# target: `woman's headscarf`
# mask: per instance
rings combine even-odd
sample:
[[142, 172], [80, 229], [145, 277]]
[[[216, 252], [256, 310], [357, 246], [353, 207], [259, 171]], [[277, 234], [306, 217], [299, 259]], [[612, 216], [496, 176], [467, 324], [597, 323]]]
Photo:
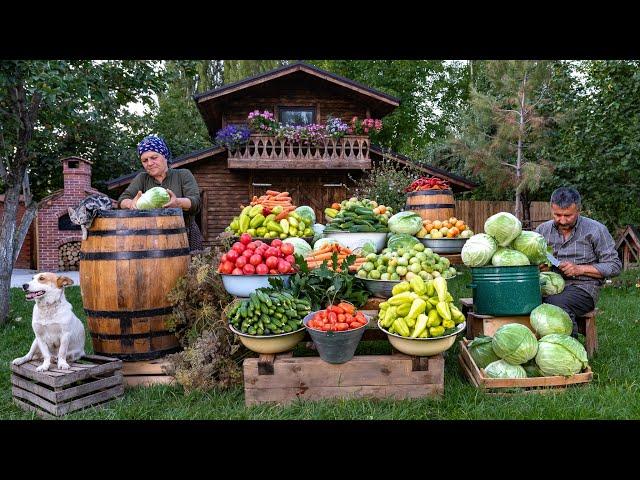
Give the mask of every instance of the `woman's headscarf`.
[[149, 135], [141, 140], [137, 147], [137, 151], [139, 156], [148, 151], [153, 151], [159, 153], [169, 160], [171, 156], [171, 154], [164, 140], [160, 137], [153, 135]]

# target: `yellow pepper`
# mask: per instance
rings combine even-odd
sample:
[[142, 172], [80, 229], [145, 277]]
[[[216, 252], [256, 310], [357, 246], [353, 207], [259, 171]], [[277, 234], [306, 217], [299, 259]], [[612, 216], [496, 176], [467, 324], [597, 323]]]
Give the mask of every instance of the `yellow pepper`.
[[398, 316], [404, 317], [408, 315], [412, 307], [412, 303], [405, 303], [397, 307], [397, 311], [396, 311]]
[[418, 295], [412, 292], [404, 292], [397, 295], [395, 295], [388, 300], [388, 303], [393, 306], [398, 306], [402, 304], [407, 302], [411, 303], [414, 299], [418, 298]]
[[440, 326], [442, 320], [438, 314], [437, 310], [433, 310], [429, 311], [428, 315], [428, 319], [427, 326], [430, 327]]
[[459, 324], [465, 321], [465, 319], [464, 315], [455, 305], [451, 304], [449, 304], [449, 306], [451, 313], [453, 319], [456, 324]]
[[387, 309], [384, 319], [381, 321], [381, 325], [385, 328], [389, 328], [397, 317], [396, 311], [398, 307], [392, 306]]
[[455, 322], [452, 320], [443, 320], [442, 325], [445, 329], [455, 328]]
[[412, 302], [411, 307], [406, 319], [411, 319], [415, 320], [418, 315], [424, 313], [426, 306], [426, 302], [419, 298], [417, 298]]
[[434, 279], [433, 282], [434, 287], [437, 294], [440, 302], [446, 302], [447, 286], [447, 282], [443, 277], [439, 276]]
[[451, 312], [450, 312], [449, 308], [449, 304], [445, 302], [440, 302], [436, 305], [436, 309], [438, 313], [442, 318], [444, 320], [452, 320]]
[[441, 336], [444, 334], [445, 328], [442, 326], [433, 326], [435, 327], [430, 327], [429, 330], [430, 336], [434, 337]]
[[411, 335], [412, 338], [416, 338], [420, 337], [421, 334], [426, 331], [428, 319], [427, 315], [421, 314], [419, 314], [417, 319], [415, 327], [413, 332]]
[[403, 318], [399, 317], [394, 320], [393, 326], [395, 330], [399, 335], [407, 337], [410, 335], [409, 327], [408, 327]]
[[412, 291], [419, 295], [422, 295], [426, 293], [426, 286], [423, 279], [418, 276], [416, 276], [411, 279], [410, 284]]
[[410, 329], [414, 327], [416, 323], [416, 319], [414, 318], [405, 317], [401, 317]]
[[392, 295], [395, 296], [401, 293], [405, 292], [409, 292], [411, 288], [410, 283], [406, 281], [402, 281], [396, 285], [392, 288]]
[[421, 333], [419, 334], [418, 338], [428, 338], [429, 336], [428, 330], [426, 327], [425, 330]]
[[434, 296], [435, 294], [435, 290], [433, 282], [433, 280], [428, 280], [430, 281], [426, 282], [426, 295], [430, 297]]

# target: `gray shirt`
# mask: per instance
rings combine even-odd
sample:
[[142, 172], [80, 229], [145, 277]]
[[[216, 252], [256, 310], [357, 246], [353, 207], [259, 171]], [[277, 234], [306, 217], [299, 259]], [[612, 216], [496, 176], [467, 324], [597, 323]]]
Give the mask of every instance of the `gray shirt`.
[[[577, 265], [590, 265], [596, 268], [605, 278], [619, 275], [622, 265], [615, 247], [615, 243], [610, 233], [604, 225], [596, 221], [580, 215], [574, 227], [566, 241], [552, 220], [543, 223], [535, 229], [547, 240], [548, 245], [552, 247], [554, 255], [559, 261], [568, 261]], [[604, 280], [586, 276], [580, 276], [573, 278], [565, 278], [566, 284], [572, 284], [584, 290], [592, 296], [595, 305], [598, 299], [600, 287], [604, 284]], [[553, 269], [559, 273], [558, 269]]]

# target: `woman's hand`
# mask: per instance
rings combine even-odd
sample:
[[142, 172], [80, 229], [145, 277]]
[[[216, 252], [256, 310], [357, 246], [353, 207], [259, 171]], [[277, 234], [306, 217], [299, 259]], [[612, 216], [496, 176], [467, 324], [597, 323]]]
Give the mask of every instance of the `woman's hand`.
[[168, 189], [167, 190], [167, 191], [170, 197], [169, 202], [168, 202], [161, 207], [163, 208], [182, 208], [178, 198], [172, 190]]
[[133, 199], [127, 199], [123, 200], [120, 204], [121, 208], [126, 209], [137, 209], [137, 203], [138, 199], [142, 196], [142, 193], [140, 190]]

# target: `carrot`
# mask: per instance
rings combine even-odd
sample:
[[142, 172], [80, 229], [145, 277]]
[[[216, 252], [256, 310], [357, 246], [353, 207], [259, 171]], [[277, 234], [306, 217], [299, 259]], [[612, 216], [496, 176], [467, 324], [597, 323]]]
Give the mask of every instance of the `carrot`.
[[316, 254], [311, 257], [307, 257], [309, 258], [313, 261], [315, 261], [327, 259], [331, 259], [331, 258], [333, 254], [332, 252], [328, 252], [326, 253]]
[[284, 198], [289, 197], [289, 192], [282, 192], [275, 195], [275, 198]]
[[266, 196], [273, 196], [281, 194], [279, 193], [281, 192], [270, 190], [268, 190], [264, 193], [266, 193]]
[[278, 221], [279, 221], [286, 218], [288, 216], [289, 212], [285, 210], [284, 209], [281, 213], [276, 216], [275, 220]]
[[332, 246], [333, 245], [329, 244], [313, 252], [313, 255], [321, 253], [325, 253], [330, 251], [332, 250]]

